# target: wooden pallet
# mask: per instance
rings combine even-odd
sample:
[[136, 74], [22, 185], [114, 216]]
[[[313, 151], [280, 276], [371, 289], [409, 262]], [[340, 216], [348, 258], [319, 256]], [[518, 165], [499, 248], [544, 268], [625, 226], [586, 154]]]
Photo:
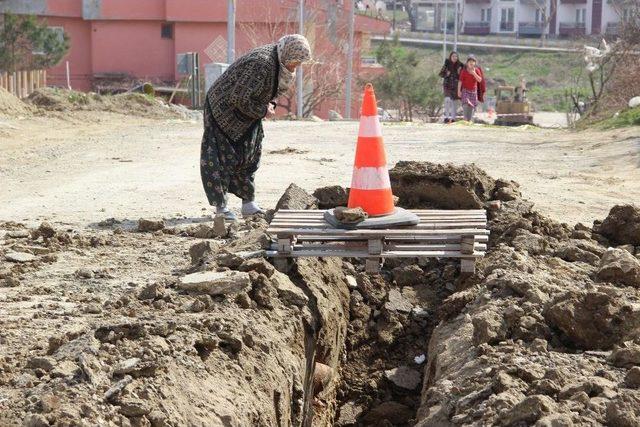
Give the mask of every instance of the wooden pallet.
[[348, 230], [334, 228], [323, 219], [324, 211], [314, 210], [279, 210], [275, 215], [267, 231], [272, 238], [273, 242], [268, 253], [274, 260], [277, 268], [285, 268], [289, 259], [299, 257], [342, 257], [365, 258], [367, 272], [378, 272], [381, 262], [386, 258], [415, 257], [461, 258], [461, 272], [471, 273], [475, 272], [475, 260], [485, 255], [489, 234], [487, 227], [486, 211], [482, 210], [413, 210], [420, 218], [420, 223], [415, 226], [390, 228], [391, 229]]

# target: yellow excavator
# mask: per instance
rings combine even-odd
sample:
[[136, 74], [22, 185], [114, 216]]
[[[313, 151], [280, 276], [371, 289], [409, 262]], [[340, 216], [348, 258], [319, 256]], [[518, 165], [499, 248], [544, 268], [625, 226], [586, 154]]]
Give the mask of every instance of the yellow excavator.
[[525, 79], [521, 77], [520, 85], [518, 87], [510, 86], [500, 86], [495, 89], [496, 101], [496, 113], [497, 117], [494, 124], [502, 126], [517, 126], [527, 124], [533, 124], [532, 107], [527, 98], [526, 92], [527, 92]]

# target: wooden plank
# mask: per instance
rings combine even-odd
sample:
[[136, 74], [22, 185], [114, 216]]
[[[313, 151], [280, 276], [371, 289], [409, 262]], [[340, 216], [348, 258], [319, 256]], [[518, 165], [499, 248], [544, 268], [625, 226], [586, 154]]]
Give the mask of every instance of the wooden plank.
[[461, 243], [461, 252], [466, 254], [471, 253], [474, 251], [475, 242], [473, 236], [467, 236], [462, 238]]
[[[390, 242], [455, 242], [459, 243], [461, 240], [461, 235], [452, 235], [450, 236], [444, 235], [438, 236], [397, 236], [393, 237], [385, 236], [385, 241]], [[364, 241], [368, 240], [365, 237], [353, 236], [308, 235], [306, 236], [297, 236], [297, 241], [336, 241], [343, 242]], [[478, 242], [488, 242], [488, 235], [476, 235], [474, 239]]]
[[[422, 218], [420, 219], [420, 223], [441, 223], [445, 224], [447, 223], [470, 222], [475, 222], [483, 224], [487, 224], [487, 220], [482, 218], [469, 218], [466, 217], [462, 218], [438, 218], [434, 219]], [[317, 224], [318, 223], [329, 224], [324, 218], [310, 218], [290, 217], [292, 218], [284, 217], [279, 217], [275, 218], [271, 221], [271, 224], [292, 222], [301, 223]]]
[[266, 254], [271, 257], [330, 257], [353, 258], [418, 258], [423, 257], [446, 258], [479, 258], [484, 257], [485, 252], [475, 252], [472, 254], [463, 254], [459, 251], [446, 251], [442, 250], [438, 251], [384, 251], [380, 254], [370, 254], [365, 250], [297, 250], [285, 255], [281, 254], [277, 251], [269, 250]]
[[[426, 213], [468, 213], [487, 212], [483, 209], [471, 209], [463, 210], [457, 209], [453, 210], [441, 209], [409, 209], [409, 211], [417, 214]], [[321, 212], [325, 212], [322, 210], [312, 210], [280, 210], [276, 213], [298, 213]]]
[[[471, 228], [486, 229], [487, 225], [486, 223], [478, 222], [466, 222], [444, 223], [421, 223], [414, 226], [387, 228], [386, 230], [400, 229], [407, 230], [443, 229], [450, 228], [454, 229], [467, 228]], [[334, 228], [329, 224], [320, 222], [315, 223], [305, 222], [272, 222], [269, 228], [297, 228], [320, 229]]]
[[268, 234], [276, 234], [281, 237], [290, 236], [298, 236], [314, 234], [315, 235], [348, 236], [377, 237], [391, 237], [414, 236], [449, 235], [488, 235], [490, 230], [472, 229], [408, 229], [362, 230], [347, 230], [328, 228], [286, 228], [275, 227], [267, 229]]
[[[410, 244], [383, 244], [383, 251], [411, 251], [434, 250], [448, 250], [461, 251], [461, 244], [451, 243], [435, 243], [431, 244], [414, 245]], [[293, 251], [300, 250], [339, 250], [343, 249], [356, 250], [367, 250], [368, 246], [363, 241], [361, 244], [348, 246], [343, 243], [345, 242], [336, 242], [332, 243], [319, 243], [299, 244], [293, 246]], [[477, 243], [474, 247], [474, 251], [481, 252], [487, 250], [487, 245], [485, 244]], [[278, 251], [278, 244], [272, 243], [269, 249]]]
[[[465, 215], [486, 215], [486, 211], [482, 210], [469, 211], [447, 210], [440, 211], [410, 211], [418, 216], [445, 216], [452, 215], [450, 216]], [[309, 217], [307, 216], [324, 216], [326, 210], [309, 210], [297, 211], [281, 210], [275, 212], [273, 216], [290, 216], [292, 215]]]

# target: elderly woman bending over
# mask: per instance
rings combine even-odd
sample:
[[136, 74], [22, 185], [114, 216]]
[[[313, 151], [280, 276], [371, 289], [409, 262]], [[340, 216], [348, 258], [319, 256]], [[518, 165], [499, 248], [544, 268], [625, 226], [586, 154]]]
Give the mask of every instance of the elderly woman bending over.
[[227, 219], [234, 220], [235, 216], [227, 207], [228, 191], [242, 199], [242, 216], [248, 216], [263, 212], [255, 202], [255, 174], [259, 166], [263, 135], [262, 118], [274, 114], [276, 98], [286, 92], [293, 83], [297, 66], [312, 59], [308, 41], [303, 35], [294, 34], [282, 37], [277, 43], [255, 48], [234, 62], [216, 81], [207, 93], [204, 109], [204, 132], [201, 148], [201, 177], [209, 204], [216, 207], [216, 213], [223, 213]]

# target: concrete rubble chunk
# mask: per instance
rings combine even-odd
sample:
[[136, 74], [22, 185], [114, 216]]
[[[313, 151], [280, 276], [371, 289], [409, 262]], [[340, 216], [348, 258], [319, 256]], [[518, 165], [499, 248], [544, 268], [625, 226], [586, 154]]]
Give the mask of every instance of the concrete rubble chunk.
[[543, 395], [533, 395], [527, 397], [514, 406], [503, 418], [503, 424], [508, 425], [514, 425], [534, 423], [545, 415], [555, 412], [557, 405], [550, 397]]
[[329, 209], [348, 205], [348, 190], [338, 185], [333, 186], [328, 186], [319, 188], [314, 191], [313, 195], [318, 201], [318, 207], [321, 209]]
[[178, 283], [178, 288], [193, 293], [203, 293], [211, 295], [234, 295], [242, 292], [246, 292], [251, 289], [251, 283], [249, 274], [245, 272], [231, 271], [217, 272], [209, 271], [190, 274], [182, 277]]
[[407, 366], [401, 366], [388, 370], [384, 372], [386, 378], [398, 387], [409, 390], [413, 390], [417, 388], [421, 383], [421, 376], [420, 372]]
[[110, 401], [114, 399], [133, 381], [133, 376], [127, 375], [122, 379], [117, 382], [106, 391], [104, 395], [104, 400]]
[[594, 226], [594, 230], [605, 237], [610, 240], [612, 244], [617, 245], [631, 244], [636, 246], [640, 245], [640, 207], [633, 205], [616, 205], [610, 211], [608, 215], [599, 226]]
[[305, 191], [305, 190], [293, 183], [292, 182], [281, 197], [276, 205], [275, 210], [295, 210], [316, 209], [318, 205], [317, 199]]
[[627, 387], [631, 388], [636, 389], [640, 388], [640, 366], [633, 366], [627, 373], [625, 377], [624, 383]]
[[344, 224], [357, 224], [363, 221], [368, 218], [368, 214], [360, 207], [354, 208], [338, 207], [333, 210], [335, 216], [337, 220]]
[[282, 273], [276, 271], [270, 279], [271, 284], [275, 287], [278, 297], [286, 303], [299, 307], [307, 306], [309, 299], [304, 292], [289, 279], [289, 277]]
[[640, 366], [640, 345], [633, 344], [627, 347], [617, 348], [613, 350], [607, 359], [609, 363], [617, 367], [623, 368], [627, 368], [635, 366]]
[[51, 371], [56, 365], [56, 362], [54, 358], [49, 356], [35, 356], [30, 359], [26, 365], [30, 368], [37, 369], [41, 369], [47, 372]]
[[598, 280], [605, 281], [640, 288], [640, 261], [629, 252], [627, 250], [615, 248], [609, 248], [602, 257], [597, 274]]
[[410, 301], [406, 299], [398, 289], [391, 289], [388, 294], [388, 301], [384, 305], [385, 309], [392, 312], [410, 313], [413, 308], [413, 306]]
[[26, 263], [35, 261], [38, 258], [32, 254], [24, 252], [9, 252], [5, 254], [5, 259], [10, 262], [21, 263]]
[[140, 218], [138, 222], [138, 231], [143, 232], [152, 232], [164, 229], [165, 225], [163, 220], [153, 220], [142, 218]]

